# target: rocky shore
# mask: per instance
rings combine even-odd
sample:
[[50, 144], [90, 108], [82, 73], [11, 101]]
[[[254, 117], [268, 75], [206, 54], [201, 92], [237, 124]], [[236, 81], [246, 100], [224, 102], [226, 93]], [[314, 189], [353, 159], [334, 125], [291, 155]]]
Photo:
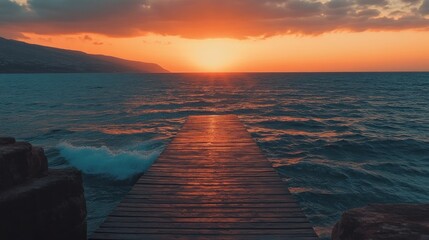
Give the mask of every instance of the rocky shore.
[[352, 209], [344, 213], [341, 219], [334, 227], [332, 233], [332, 240], [429, 240], [429, 204], [375, 204], [360, 208]]
[[55, 240], [59, 239], [66, 240], [86, 240], [86, 208], [81, 173], [73, 169], [64, 169], [58, 170], [48, 169], [47, 159], [42, 148], [32, 146], [29, 142], [16, 142], [14, 138], [0, 138], [0, 239], [17, 240]]

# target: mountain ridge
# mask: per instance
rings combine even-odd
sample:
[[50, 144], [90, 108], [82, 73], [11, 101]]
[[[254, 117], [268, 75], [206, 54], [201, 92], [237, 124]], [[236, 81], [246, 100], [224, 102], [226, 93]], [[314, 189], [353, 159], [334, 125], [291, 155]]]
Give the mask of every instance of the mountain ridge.
[[143, 73], [168, 73], [169, 71], [154, 63], [150, 63], [128, 60], [123, 59], [111, 56], [90, 54], [80, 51], [57, 48], [50, 47], [22, 42], [21, 41], [11, 40], [0, 37], [0, 73], [124, 73], [128, 72]]

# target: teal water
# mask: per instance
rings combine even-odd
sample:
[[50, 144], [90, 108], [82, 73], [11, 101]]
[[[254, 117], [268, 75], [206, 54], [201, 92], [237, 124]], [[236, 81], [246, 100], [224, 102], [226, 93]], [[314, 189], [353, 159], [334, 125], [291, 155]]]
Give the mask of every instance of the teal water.
[[215, 114], [238, 114], [275, 167], [288, 183], [292, 192], [300, 201], [306, 213], [320, 235], [327, 238], [331, 227], [345, 210], [373, 203], [406, 202], [420, 203], [429, 201], [429, 73], [343, 73], [279, 74], [167, 74], [163, 75], [137, 74], [54, 74], [0, 75], [0, 135], [9, 135], [45, 148], [51, 167], [59, 168], [72, 165], [83, 171], [88, 210], [89, 234], [97, 227], [131, 187], [136, 179], [147, 169], [178, 130], [188, 115]]

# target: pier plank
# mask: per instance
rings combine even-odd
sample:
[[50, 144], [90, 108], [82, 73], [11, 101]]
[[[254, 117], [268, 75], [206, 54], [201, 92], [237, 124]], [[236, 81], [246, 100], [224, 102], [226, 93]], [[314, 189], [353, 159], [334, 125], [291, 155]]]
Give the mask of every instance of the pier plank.
[[296, 200], [290, 193], [286, 185], [278, 175], [236, 115], [220, 115], [218, 116], [190, 116], [180, 131], [149, 170], [138, 180], [133, 188], [89, 239], [105, 239], [117, 240], [122, 239], [195, 239], [201, 240], [210, 239], [292, 239], [311, 240], [318, 238], [308, 220], [303, 213]]

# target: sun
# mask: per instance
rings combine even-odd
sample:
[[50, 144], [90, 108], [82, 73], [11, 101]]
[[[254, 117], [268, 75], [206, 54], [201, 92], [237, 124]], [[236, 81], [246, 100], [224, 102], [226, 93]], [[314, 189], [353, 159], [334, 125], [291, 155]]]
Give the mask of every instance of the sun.
[[201, 71], [208, 72], [220, 72], [229, 71], [232, 69], [233, 65], [237, 63], [237, 53], [234, 48], [234, 44], [227, 40], [221, 39], [210, 39], [208, 40], [203, 40], [194, 45], [190, 55], [194, 65]]

